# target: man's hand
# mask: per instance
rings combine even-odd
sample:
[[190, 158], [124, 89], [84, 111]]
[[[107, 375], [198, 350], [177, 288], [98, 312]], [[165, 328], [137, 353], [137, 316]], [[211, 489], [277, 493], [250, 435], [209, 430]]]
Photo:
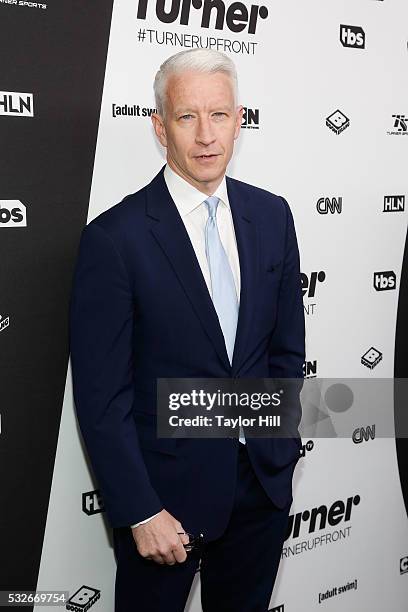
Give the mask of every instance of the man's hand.
[[189, 537], [184, 534], [180, 535], [176, 532], [183, 532], [184, 530], [180, 522], [164, 509], [159, 514], [149, 521], [136, 527], [132, 528], [133, 535], [138, 551], [142, 557], [152, 560], [160, 564], [166, 564], [173, 565], [177, 562], [184, 562], [188, 556], [183, 545], [189, 543]]

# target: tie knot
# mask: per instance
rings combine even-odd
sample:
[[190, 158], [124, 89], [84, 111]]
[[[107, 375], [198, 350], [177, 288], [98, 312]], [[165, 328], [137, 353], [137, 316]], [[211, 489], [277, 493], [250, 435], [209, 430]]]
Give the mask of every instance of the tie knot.
[[211, 218], [215, 218], [217, 210], [217, 207], [220, 200], [218, 197], [214, 196], [210, 196], [205, 200], [205, 204], [207, 205], [209, 216]]

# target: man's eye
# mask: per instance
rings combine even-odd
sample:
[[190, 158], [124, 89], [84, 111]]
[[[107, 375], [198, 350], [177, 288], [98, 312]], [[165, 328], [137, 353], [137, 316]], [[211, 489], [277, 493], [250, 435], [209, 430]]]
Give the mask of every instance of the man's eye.
[[181, 115], [180, 119], [188, 119], [192, 118], [192, 115], [190, 114], [186, 114], [182, 116]]
[[215, 112], [214, 115], [215, 116], [218, 118], [218, 117], [222, 117], [226, 116], [226, 113], [222, 112]]

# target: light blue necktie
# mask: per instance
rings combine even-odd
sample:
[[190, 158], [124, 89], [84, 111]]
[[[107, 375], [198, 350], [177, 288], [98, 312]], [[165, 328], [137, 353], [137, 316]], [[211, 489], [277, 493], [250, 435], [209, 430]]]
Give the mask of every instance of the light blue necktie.
[[[218, 316], [219, 321], [223, 334], [228, 355], [231, 365], [236, 334], [239, 307], [233, 274], [224, 248], [219, 235], [216, 218], [217, 207], [219, 202], [219, 198], [215, 196], [210, 196], [205, 201], [208, 211], [209, 216], [205, 228], [205, 246], [207, 259], [210, 273], [213, 303]], [[240, 428], [240, 442], [246, 442], [241, 428]]]

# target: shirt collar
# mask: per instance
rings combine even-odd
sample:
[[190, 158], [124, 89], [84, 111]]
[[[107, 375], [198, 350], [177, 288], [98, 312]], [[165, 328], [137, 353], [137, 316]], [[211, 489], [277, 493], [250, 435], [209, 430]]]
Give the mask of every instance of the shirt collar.
[[[186, 216], [198, 206], [203, 203], [205, 199], [209, 196], [196, 188], [179, 175], [166, 163], [164, 171], [164, 177], [168, 190], [178, 209], [181, 217]], [[228, 197], [225, 174], [220, 184], [212, 195], [218, 197], [223, 204], [230, 208]]]

